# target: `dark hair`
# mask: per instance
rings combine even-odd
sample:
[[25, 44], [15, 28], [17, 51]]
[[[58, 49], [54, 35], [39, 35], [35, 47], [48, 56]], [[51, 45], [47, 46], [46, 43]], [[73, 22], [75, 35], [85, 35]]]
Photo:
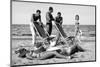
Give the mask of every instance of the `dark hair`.
[[53, 7], [49, 7], [49, 10], [53, 10]]
[[41, 13], [41, 11], [39, 10], [35, 11]]
[[79, 24], [81, 23], [76, 23]]
[[79, 25], [81, 23], [75, 23]]
[[75, 15], [75, 20], [79, 20], [79, 15]]
[[59, 14], [61, 15], [61, 12], [56, 13]]
[[37, 42], [39, 43], [36, 43], [35, 47], [36, 45], [36, 49], [37, 48], [41, 47], [43, 45], [42, 42]]

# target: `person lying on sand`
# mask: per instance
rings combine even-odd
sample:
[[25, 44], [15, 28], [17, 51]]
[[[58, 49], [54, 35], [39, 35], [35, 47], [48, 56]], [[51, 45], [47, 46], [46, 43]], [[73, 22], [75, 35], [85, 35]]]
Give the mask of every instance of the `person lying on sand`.
[[[69, 44], [74, 46], [70, 46], [69, 48], [65, 46], [61, 47], [62, 48], [52, 50], [48, 50], [48, 48], [44, 47], [42, 43], [41, 44], [37, 44], [37, 48], [36, 46], [37, 49], [36, 50], [32, 50], [29, 57], [26, 58], [28, 59], [32, 59], [30, 60], [34, 59], [43, 60], [53, 58], [55, 58], [53, 57], [57, 58], [70, 59], [73, 54], [79, 51], [84, 51], [84, 50], [81, 46], [80, 47], [78, 43], [74, 43], [74, 45], [71, 40], [69, 38]], [[52, 48], [53, 48], [53, 47], [52, 46]]]
[[35, 59], [42, 60], [50, 58], [53, 58], [54, 56], [60, 58], [68, 58], [66, 56], [62, 55], [55, 51], [46, 51], [46, 47], [44, 47], [42, 43], [38, 43], [36, 46], [37, 49], [33, 50], [29, 50], [22, 46], [21, 46], [14, 52], [17, 54], [19, 54], [18, 57], [23, 58], [32, 59], [30, 60]]
[[[72, 40], [73, 36], [71, 39], [71, 36], [68, 40], [70, 46], [71, 45], [69, 48], [65, 46], [61, 47], [57, 49], [51, 50], [52, 49], [48, 50], [48, 46], [47, 45], [43, 45], [43, 43], [37, 43], [37, 44], [33, 49], [29, 50], [22, 46], [21, 45], [19, 49], [15, 51], [16, 54], [20, 54], [19, 55], [18, 57], [22, 58], [26, 58], [32, 60], [36, 59], [39, 60], [43, 60], [53, 58], [55, 57], [56, 58], [70, 59], [72, 56], [74, 54], [79, 51], [84, 51], [84, 49], [80, 46], [79, 45], [77, 42], [74, 42], [73, 44]], [[50, 48], [54, 48], [56, 47], [52, 47]]]
[[19, 55], [18, 57], [22, 58], [26, 58], [28, 56], [25, 54], [30, 53], [30, 51], [24, 48], [22, 43], [19, 48], [16, 50], [15, 51], [16, 54], [20, 54]]
[[67, 56], [62, 55], [57, 52], [56, 50], [52, 51], [47, 51], [47, 50], [43, 45], [44, 44], [42, 44], [38, 46], [37, 44], [37, 50], [32, 50], [29, 57], [26, 58], [29, 59], [34, 60], [32, 59], [42, 60], [49, 59], [54, 57], [67, 59]]

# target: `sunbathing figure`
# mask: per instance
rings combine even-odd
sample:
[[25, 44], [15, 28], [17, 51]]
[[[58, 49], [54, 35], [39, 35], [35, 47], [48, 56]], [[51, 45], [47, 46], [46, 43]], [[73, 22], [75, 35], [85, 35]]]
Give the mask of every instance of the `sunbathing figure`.
[[[72, 45], [74, 45], [69, 47], [69, 48], [64, 46], [60, 48], [52, 50], [47, 50], [49, 49], [44, 46], [43, 45], [42, 43], [37, 45], [36, 49], [37, 48], [36, 50], [32, 50], [29, 57], [26, 58], [33, 60], [31, 59], [35, 59], [42, 60], [53, 58], [56, 57], [57, 58], [61, 58], [66, 59], [71, 58], [71, 54], [72, 55], [76, 52], [80, 51], [84, 51], [84, 49], [80, 47], [78, 43], [72, 43], [72, 41], [70, 37], [69, 40], [69, 44]], [[55, 47], [50, 47], [53, 48]], [[73, 37], [72, 38], [73, 40]]]
[[[59, 58], [65, 58], [63, 59], [67, 58], [71, 58], [71, 54], [72, 55], [76, 52], [80, 51], [84, 51], [84, 49], [80, 47], [78, 40], [76, 38], [77, 34], [76, 36], [71, 36], [66, 38], [67, 44], [68, 46], [69, 44], [68, 48], [66, 45], [63, 45], [63, 47], [59, 47], [58, 49], [56, 46], [54, 46], [50, 48], [55, 48], [56, 47], [56, 49], [50, 50], [49, 48], [50, 46], [47, 45], [52, 44], [47, 42], [45, 46], [43, 43], [37, 44], [34, 48], [36, 49], [30, 50], [31, 51], [27, 53], [27, 51], [28, 50], [24, 49], [26, 51], [22, 51], [22, 49], [19, 49], [18, 53], [19, 51], [19, 56], [20, 54], [25, 55], [25, 57], [28, 59], [32, 59], [30, 60], [35, 59], [42, 60], [52, 58], [54, 57]], [[58, 38], [59, 39], [58, 37], [56, 41], [55, 40], [53, 44], [56, 45], [57, 43], [55, 42], [58, 42]]]
[[41, 44], [37, 44], [36, 47], [38, 49], [32, 50], [31, 51], [21, 46], [18, 50], [15, 51], [16, 54], [19, 54], [19, 56], [17, 57], [30, 59], [32, 60], [35, 59], [42, 60], [55, 57], [62, 58], [68, 58], [66, 56], [59, 54], [56, 50], [54, 51], [46, 51], [46, 49], [43, 45], [42, 47], [43, 44], [39, 43]]
[[17, 54], [19, 54], [19, 56], [18, 57], [22, 58], [26, 58], [28, 53], [30, 53], [30, 51], [24, 48], [22, 44], [21, 45], [17, 50], [15, 50], [16, 55]]
[[[72, 45], [74, 45], [69, 47], [69, 48], [65, 46], [63, 46], [63, 47], [52, 50], [48, 50], [47, 46], [42, 44], [43, 43], [38, 43], [35, 48], [37, 49], [30, 50], [26, 49], [23, 47], [20, 48], [16, 51], [15, 52], [16, 54], [19, 53], [19, 56], [18, 57], [22, 58], [26, 58], [32, 60], [36, 59], [39, 60], [43, 60], [53, 58], [55, 57], [56, 58], [71, 59], [72, 55], [77, 52], [80, 51], [84, 51], [84, 49], [80, 47], [78, 43], [72, 43], [72, 40], [70, 40], [74, 38], [73, 37], [69, 37], [69, 44]], [[50, 47], [53, 48], [55, 47]]]
[[[23, 58], [23, 57], [31, 60], [35, 59], [39, 60], [43, 60], [52, 58], [56, 57], [57, 58], [62, 58], [66, 59], [71, 58], [71, 56], [75, 53], [79, 51], [84, 51], [84, 49], [80, 47], [80, 46], [77, 40], [76, 41], [74, 36], [71, 36], [67, 38], [67, 41], [69, 45], [69, 47], [66, 47], [66, 44], [64, 45], [61, 46], [63, 47], [59, 47], [55, 46], [51, 47], [51, 49], [49, 49], [47, 44], [50, 44], [47, 42], [45, 46], [42, 42], [40, 43], [36, 43], [38, 44], [34, 47], [35, 48], [30, 50], [23, 48], [25, 47], [20, 47], [19, 49], [15, 51], [16, 54], [19, 53], [19, 57]], [[56, 44], [56, 41], [59, 41], [57, 40], [56, 39], [54, 46]]]

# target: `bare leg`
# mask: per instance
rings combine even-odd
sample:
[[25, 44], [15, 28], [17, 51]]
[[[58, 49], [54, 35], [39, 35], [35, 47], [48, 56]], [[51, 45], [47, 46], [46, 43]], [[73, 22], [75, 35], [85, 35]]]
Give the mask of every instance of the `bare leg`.
[[33, 47], [36, 41], [36, 31], [32, 22], [30, 23], [30, 27], [32, 35], [32, 41]]
[[55, 47], [58, 43], [58, 40], [59, 42], [61, 35], [60, 37], [60, 33], [58, 33], [57, 40], [56, 39], [56, 44]]
[[34, 28], [32, 23], [31, 21], [30, 25], [30, 29], [32, 34], [32, 44], [34, 44], [35, 40], [35, 36], [34, 38], [35, 34]]
[[49, 51], [51, 52], [46, 52], [40, 55], [41, 56], [37, 59], [42, 60], [49, 59], [54, 57], [61, 58], [66, 58], [66, 56], [60, 54], [55, 51]]

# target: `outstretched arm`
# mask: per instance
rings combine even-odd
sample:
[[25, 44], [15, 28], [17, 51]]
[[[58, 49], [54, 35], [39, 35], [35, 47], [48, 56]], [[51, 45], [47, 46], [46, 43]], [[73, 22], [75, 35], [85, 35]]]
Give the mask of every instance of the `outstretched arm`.
[[43, 22], [41, 20], [41, 15], [39, 18], [39, 22]]
[[41, 20], [41, 15], [39, 18], [39, 24], [43, 26], [44, 26]]
[[33, 13], [31, 17], [31, 22], [34, 22], [33, 15]]
[[51, 21], [55, 21], [55, 19], [51, 13]]
[[33, 17], [31, 15], [31, 22], [33, 22]]

